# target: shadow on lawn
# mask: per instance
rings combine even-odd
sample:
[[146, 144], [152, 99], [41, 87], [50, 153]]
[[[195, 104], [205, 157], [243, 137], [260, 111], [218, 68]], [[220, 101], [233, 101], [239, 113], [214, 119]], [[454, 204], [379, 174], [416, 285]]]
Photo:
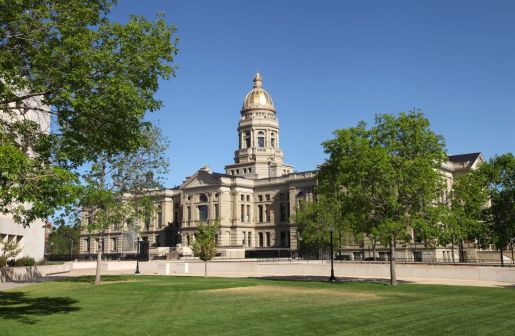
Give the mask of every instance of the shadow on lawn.
[[[315, 282], [328, 282], [329, 276], [318, 276], [296, 275], [292, 275], [290, 276], [273, 276], [253, 277], [256, 279], [260, 279], [278, 281], [292, 281]], [[351, 283], [349, 282], [357, 283], [370, 283], [385, 284], [389, 284], [389, 279], [381, 278], [366, 278], [344, 277], [336, 277], [336, 282], [341, 283]], [[411, 283], [413, 282], [402, 280], [396, 280], [400, 283]]]
[[27, 324], [36, 324], [38, 321], [37, 316], [44, 316], [59, 313], [66, 313], [78, 311], [82, 308], [74, 306], [72, 306], [80, 301], [66, 297], [39, 297], [35, 298], [29, 297], [23, 292], [4, 292], [0, 291], [0, 319], [12, 319]]

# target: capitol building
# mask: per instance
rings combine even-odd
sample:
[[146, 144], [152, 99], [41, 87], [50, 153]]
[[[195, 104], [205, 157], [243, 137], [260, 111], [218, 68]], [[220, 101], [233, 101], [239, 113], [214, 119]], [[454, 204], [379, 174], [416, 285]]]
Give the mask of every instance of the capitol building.
[[[300, 201], [313, 200], [316, 183], [316, 171], [296, 172], [291, 164], [285, 163], [285, 155], [281, 149], [279, 122], [272, 98], [263, 86], [263, 79], [258, 72], [253, 79], [253, 87], [244, 98], [238, 125], [238, 147], [234, 153], [234, 163], [226, 164], [224, 173], [214, 172], [205, 166], [190, 176], [178, 187], [151, 190], [147, 192], [156, 197], [158, 204], [155, 214], [141, 221], [138, 233], [142, 240], [149, 242], [152, 257], [169, 257], [173, 253], [187, 254], [194, 239], [197, 225], [201, 222], [220, 221], [220, 230], [217, 236], [218, 253], [221, 257], [236, 258], [263, 256], [287, 256], [296, 251], [299, 240], [297, 226], [291, 219]], [[80, 253], [85, 256], [94, 253], [102, 246], [105, 254], [115, 256], [136, 252], [135, 231], [125, 227], [112, 227], [104, 234], [102, 243], [99, 236], [87, 232], [85, 218], [80, 240]], [[442, 174], [447, 181], [448, 191], [452, 188], [454, 177], [475, 168], [485, 160], [480, 153], [449, 156], [449, 160], [442, 168]], [[413, 243], [397, 250], [398, 257], [418, 260], [430, 258], [454, 258], [457, 252], [446, 247], [427, 247], [414, 236]], [[364, 242], [356, 246], [351, 239], [338, 248], [349, 259], [366, 259]], [[380, 257], [387, 257], [387, 249], [378, 248], [375, 253]]]

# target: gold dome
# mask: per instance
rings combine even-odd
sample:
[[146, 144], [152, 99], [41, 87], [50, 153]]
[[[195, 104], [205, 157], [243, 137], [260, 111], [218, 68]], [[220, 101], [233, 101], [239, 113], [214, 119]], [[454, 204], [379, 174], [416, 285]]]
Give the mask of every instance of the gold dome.
[[275, 106], [274, 108], [273, 102], [270, 96], [267, 91], [262, 88], [262, 83], [263, 81], [261, 75], [257, 72], [253, 80], [254, 83], [253, 88], [246, 96], [243, 103], [242, 110], [256, 109], [263, 109], [268, 110], [275, 111]]

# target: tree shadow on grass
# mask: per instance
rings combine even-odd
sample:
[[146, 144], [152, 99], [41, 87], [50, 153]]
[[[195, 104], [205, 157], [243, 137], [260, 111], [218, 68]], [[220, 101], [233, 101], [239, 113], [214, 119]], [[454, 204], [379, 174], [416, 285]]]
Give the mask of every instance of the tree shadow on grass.
[[[68, 282], [89, 283], [94, 283], [95, 281], [95, 276], [93, 275], [85, 275], [87, 276], [66, 277], [62, 277], [58, 279], [56, 279], [56, 281], [61, 282]], [[133, 276], [121, 275], [105, 275], [101, 276], [101, 282], [123, 281], [127, 281], [134, 278]]]
[[[272, 276], [252, 277], [258, 279], [270, 280], [275, 281], [289, 281], [312, 282], [329, 282], [329, 276], [320, 276], [298, 275], [291, 275], [287, 276]], [[366, 283], [385, 284], [389, 284], [390, 279], [382, 278], [367, 278], [345, 277], [337, 277], [335, 282], [340, 283]], [[401, 280], [397, 280], [398, 283], [402, 283], [404, 284], [409, 283], [413, 283], [411, 281]]]
[[38, 317], [46, 316], [51, 314], [75, 312], [80, 310], [81, 308], [73, 305], [80, 301], [66, 297], [28, 297], [24, 292], [6, 292], [0, 291], [0, 319], [9, 319], [18, 321], [25, 324], [35, 324], [39, 321]]

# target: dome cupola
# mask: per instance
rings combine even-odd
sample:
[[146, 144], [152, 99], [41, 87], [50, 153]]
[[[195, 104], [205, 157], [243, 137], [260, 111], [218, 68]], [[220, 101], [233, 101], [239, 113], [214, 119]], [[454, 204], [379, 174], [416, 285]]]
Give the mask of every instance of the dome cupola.
[[263, 89], [262, 84], [263, 80], [260, 74], [257, 72], [253, 80], [253, 89], [245, 96], [244, 101], [242, 108], [242, 111], [247, 110], [262, 109], [271, 111], [275, 112], [275, 108], [272, 100], [270, 96], [267, 91]]

